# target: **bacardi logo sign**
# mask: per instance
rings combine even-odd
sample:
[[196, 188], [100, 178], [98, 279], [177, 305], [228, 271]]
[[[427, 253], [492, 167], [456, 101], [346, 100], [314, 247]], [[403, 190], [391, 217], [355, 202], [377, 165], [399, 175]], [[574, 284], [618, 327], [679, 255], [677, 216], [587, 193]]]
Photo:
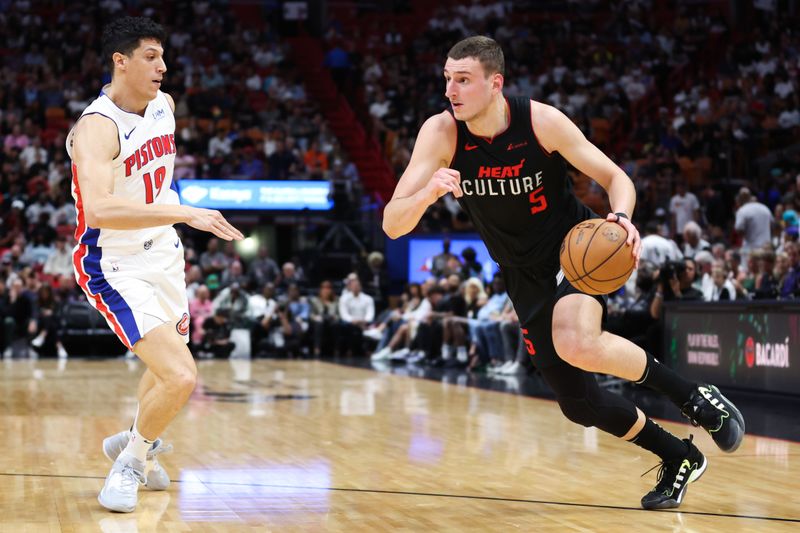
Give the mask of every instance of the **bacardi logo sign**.
[[783, 343], [762, 343], [754, 342], [753, 337], [748, 337], [745, 343], [744, 353], [746, 365], [750, 368], [754, 366], [759, 367], [789, 368], [790, 364], [789, 357], [789, 338], [787, 337]]

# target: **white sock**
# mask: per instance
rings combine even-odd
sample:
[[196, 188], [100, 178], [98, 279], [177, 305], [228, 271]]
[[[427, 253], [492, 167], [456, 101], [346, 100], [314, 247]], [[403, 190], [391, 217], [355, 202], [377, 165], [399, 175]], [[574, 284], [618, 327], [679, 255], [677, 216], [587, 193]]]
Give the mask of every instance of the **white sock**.
[[452, 346], [448, 344], [442, 344], [441, 349], [441, 356], [443, 360], [449, 360], [452, 356]]
[[146, 462], [146, 456], [154, 441], [149, 441], [142, 436], [134, 425], [130, 433], [131, 435], [130, 439], [125, 449], [121, 452], [119, 457], [127, 456], [128, 457], [133, 457], [144, 463]]
[[468, 360], [468, 356], [467, 347], [465, 346], [458, 346], [457, 349], [457, 360], [462, 363], [466, 363]]

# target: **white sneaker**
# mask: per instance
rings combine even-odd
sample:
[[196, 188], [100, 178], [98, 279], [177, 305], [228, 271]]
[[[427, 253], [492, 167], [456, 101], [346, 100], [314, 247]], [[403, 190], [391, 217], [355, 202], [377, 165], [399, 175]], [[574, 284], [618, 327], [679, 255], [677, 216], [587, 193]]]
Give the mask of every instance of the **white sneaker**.
[[501, 368], [502, 368], [503, 364], [494, 364], [496, 365], [489, 364], [486, 369], [487, 374], [494, 374], [498, 373]]
[[39, 348], [42, 346], [45, 339], [45, 333], [41, 333], [33, 339], [31, 341], [31, 345], [37, 348]]
[[406, 348], [402, 348], [391, 353], [389, 359], [396, 361], [404, 361], [408, 357], [410, 353], [410, 349]]
[[392, 351], [390, 347], [387, 346], [375, 352], [371, 356], [371, 360], [374, 361], [388, 360], [391, 357]]
[[108, 510], [127, 513], [134, 511], [137, 503], [139, 485], [145, 482], [144, 463], [133, 457], [124, 456], [124, 458], [118, 458], [114, 463], [102, 489], [98, 497], [99, 503]]
[[[168, 453], [172, 451], [172, 445], [165, 445], [160, 437], [153, 444], [147, 454], [147, 459], [144, 472], [147, 475], [143, 485], [150, 490], [159, 491], [166, 490], [170, 484], [170, 480], [169, 476], [158, 461], [157, 456], [162, 453]], [[106, 438], [103, 442], [103, 449], [104, 455], [112, 461], [116, 461], [117, 458], [127, 445], [130, 438], [130, 431], [123, 431], [119, 433]]]
[[409, 364], [415, 364], [419, 363], [425, 359], [427, 355], [424, 350], [416, 350], [411, 352], [406, 359]]
[[458, 362], [464, 364], [468, 363], [469, 358], [468, 353], [466, 346], [459, 346], [456, 351], [456, 357]]
[[502, 375], [506, 374], [507, 369], [513, 364], [513, 361], [506, 361], [497, 368], [496, 373]]
[[515, 375], [519, 373], [521, 366], [519, 362], [514, 361], [500, 372], [504, 375]]
[[384, 333], [379, 329], [375, 327], [372, 327], [367, 329], [363, 332], [363, 336], [377, 341], [380, 341]]

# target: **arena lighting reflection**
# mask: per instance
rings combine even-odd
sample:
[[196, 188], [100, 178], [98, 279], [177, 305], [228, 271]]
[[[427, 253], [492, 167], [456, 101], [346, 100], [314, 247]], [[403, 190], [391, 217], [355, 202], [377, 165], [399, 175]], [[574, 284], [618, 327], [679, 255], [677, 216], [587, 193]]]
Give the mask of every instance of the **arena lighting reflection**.
[[408, 449], [408, 458], [415, 462], [430, 464], [434, 464], [440, 462], [444, 449], [444, 444], [442, 439], [425, 434], [414, 432], [411, 437]]
[[278, 525], [283, 522], [297, 524], [299, 515], [326, 514], [329, 510], [329, 499], [331, 482], [330, 465], [327, 460], [319, 460], [311, 463], [287, 465], [280, 464], [210, 469], [185, 469], [181, 472], [178, 503], [183, 520], [198, 522], [202, 521], [215, 522], [255, 519], [256, 516], [269, 517], [270, 525]]

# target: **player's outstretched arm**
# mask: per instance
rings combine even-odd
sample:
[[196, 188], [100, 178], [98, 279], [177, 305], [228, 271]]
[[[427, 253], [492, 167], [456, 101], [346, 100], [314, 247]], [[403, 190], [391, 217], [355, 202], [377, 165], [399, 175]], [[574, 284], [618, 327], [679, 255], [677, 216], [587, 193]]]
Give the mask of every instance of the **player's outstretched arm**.
[[410, 162], [398, 183], [391, 200], [384, 209], [383, 230], [390, 238], [395, 239], [410, 232], [416, 227], [427, 208], [443, 195], [451, 192], [457, 197], [462, 197], [459, 171], [447, 168], [455, 150], [456, 129], [453, 119], [444, 113], [429, 118], [422, 126], [417, 137]]
[[142, 204], [113, 196], [114, 179], [113, 174], [113, 160], [119, 151], [118, 134], [115, 124], [109, 118], [94, 114], [82, 118], [77, 124], [73, 133], [72, 157], [80, 194], [80, 201], [88, 226], [96, 228], [129, 230], [181, 223], [186, 223], [198, 229], [211, 232], [225, 240], [242, 239], [242, 234], [227, 222], [219, 212], [190, 206]]

